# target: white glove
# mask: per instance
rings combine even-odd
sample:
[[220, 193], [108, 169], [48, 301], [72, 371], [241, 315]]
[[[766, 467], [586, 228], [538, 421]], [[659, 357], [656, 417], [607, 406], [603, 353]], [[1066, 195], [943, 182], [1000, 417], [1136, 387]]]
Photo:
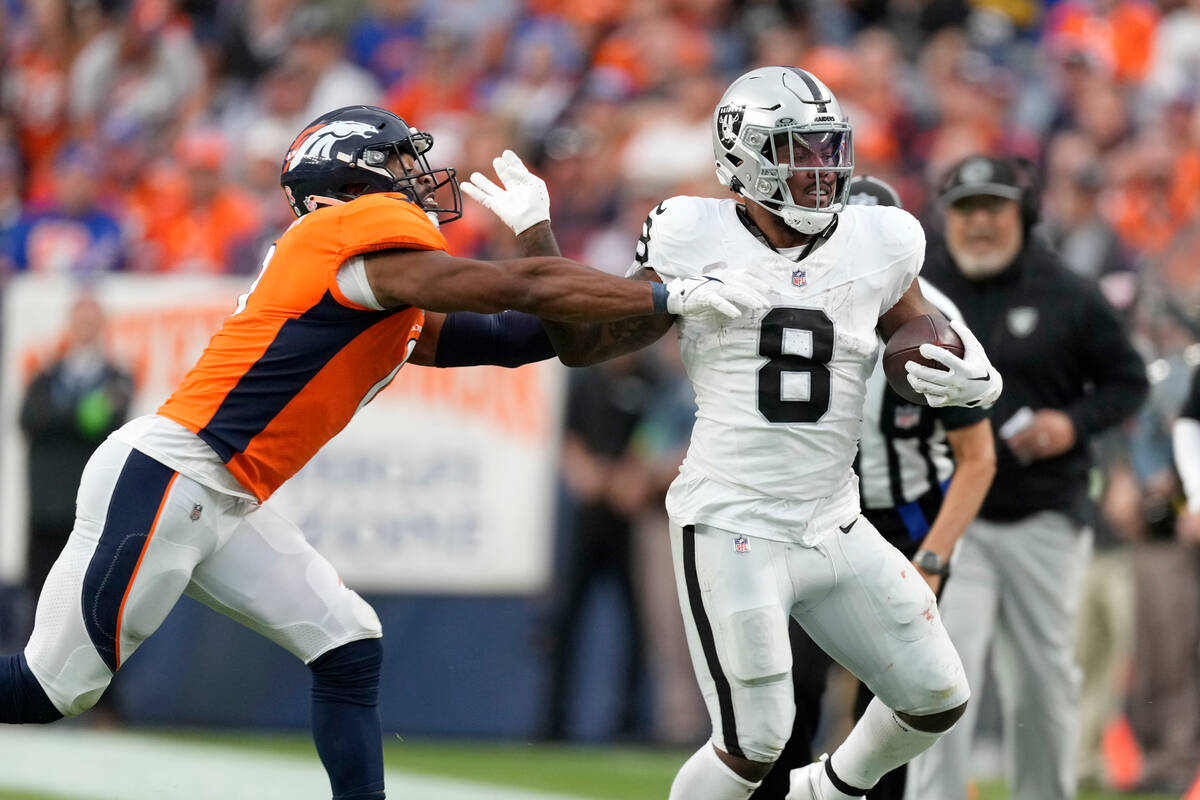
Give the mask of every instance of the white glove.
[[744, 311], [755, 311], [767, 308], [770, 304], [766, 297], [751, 288], [728, 285], [714, 277], [693, 277], [689, 278], [675, 278], [664, 284], [667, 291], [666, 309], [668, 313], [679, 316], [693, 318], [719, 315], [731, 319], [737, 319]]
[[463, 192], [492, 212], [518, 235], [537, 224], [550, 219], [548, 190], [544, 181], [529, 171], [517, 155], [512, 150], [505, 150], [501, 156], [493, 160], [493, 166], [503, 186], [498, 186], [482, 173], [474, 172], [467, 183], [460, 185]]
[[905, 364], [909, 382], [913, 389], [925, 395], [931, 407], [956, 406], [989, 407], [995, 403], [1001, 393], [1003, 384], [1000, 374], [990, 363], [981, 344], [963, 321], [956, 319], [949, 323], [964, 343], [964, 356], [960, 358], [943, 348], [928, 343], [920, 346], [920, 353], [926, 358], [937, 361], [948, 369], [942, 370], [922, 365], [910, 360]]

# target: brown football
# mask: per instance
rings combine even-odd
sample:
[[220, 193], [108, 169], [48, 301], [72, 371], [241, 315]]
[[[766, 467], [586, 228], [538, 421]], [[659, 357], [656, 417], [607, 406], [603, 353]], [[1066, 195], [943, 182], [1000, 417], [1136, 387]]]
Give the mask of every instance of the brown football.
[[885, 373], [889, 386], [908, 402], [923, 405], [927, 404], [926, 397], [914, 390], [909, 383], [905, 363], [910, 360], [938, 369], [946, 369], [943, 365], [921, 355], [919, 349], [922, 344], [929, 343], [945, 348], [960, 358], [965, 354], [962, 341], [950, 326], [948, 321], [940, 315], [922, 315], [908, 321], [895, 331], [888, 341], [884, 350], [883, 363]]

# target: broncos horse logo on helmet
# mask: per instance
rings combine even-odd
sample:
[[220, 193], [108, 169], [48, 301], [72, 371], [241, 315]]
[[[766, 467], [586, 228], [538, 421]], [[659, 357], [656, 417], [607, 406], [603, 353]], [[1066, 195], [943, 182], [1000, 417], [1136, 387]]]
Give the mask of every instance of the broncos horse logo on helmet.
[[[324, 205], [348, 201], [367, 193], [394, 192], [406, 195], [440, 224], [458, 219], [462, 213], [461, 196], [454, 168], [431, 168], [425, 155], [433, 145], [433, 137], [428, 133], [415, 129], [398, 116], [382, 108], [360, 105], [340, 108], [322, 115], [307, 126], [291, 144], [282, 164], [281, 185], [292, 211], [299, 217]], [[394, 173], [388, 161], [393, 155], [407, 154], [411, 159], [411, 166], [401, 166], [401, 174]], [[449, 208], [438, 204], [437, 197], [449, 193]]]
[[[828, 87], [807, 71], [795, 67], [771, 66], [752, 70], [734, 81], [718, 102], [713, 119], [712, 138], [718, 179], [733, 191], [782, 218], [789, 227], [808, 235], [824, 231], [846, 204], [853, 167], [851, 128], [838, 102]], [[787, 179], [799, 173], [809, 179], [813, 189], [797, 199]]]

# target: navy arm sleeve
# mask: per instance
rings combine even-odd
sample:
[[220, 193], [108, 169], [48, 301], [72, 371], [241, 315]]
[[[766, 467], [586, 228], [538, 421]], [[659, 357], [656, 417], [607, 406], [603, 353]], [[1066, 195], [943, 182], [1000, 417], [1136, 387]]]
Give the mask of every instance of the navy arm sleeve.
[[1083, 337], [1085, 366], [1093, 388], [1066, 410], [1080, 438], [1105, 430], [1135, 413], [1146, 397], [1149, 387], [1145, 365], [1118, 316], [1097, 288], [1089, 285], [1085, 300], [1085, 320], [1077, 334]]
[[556, 353], [539, 318], [525, 313], [507, 311], [496, 314], [486, 315], [469, 312], [454, 312], [447, 315], [440, 332], [435, 355], [435, 367], [458, 367], [484, 365], [515, 367], [555, 357]]

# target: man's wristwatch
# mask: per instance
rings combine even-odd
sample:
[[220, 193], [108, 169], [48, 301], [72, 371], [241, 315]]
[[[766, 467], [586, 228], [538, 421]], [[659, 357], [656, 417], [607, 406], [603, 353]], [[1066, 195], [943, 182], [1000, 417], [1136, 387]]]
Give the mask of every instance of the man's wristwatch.
[[944, 578], [949, 574], [950, 569], [948, 561], [934, 551], [922, 549], [917, 551], [914, 555], [912, 560], [914, 564], [924, 571], [930, 574], [937, 575]]

